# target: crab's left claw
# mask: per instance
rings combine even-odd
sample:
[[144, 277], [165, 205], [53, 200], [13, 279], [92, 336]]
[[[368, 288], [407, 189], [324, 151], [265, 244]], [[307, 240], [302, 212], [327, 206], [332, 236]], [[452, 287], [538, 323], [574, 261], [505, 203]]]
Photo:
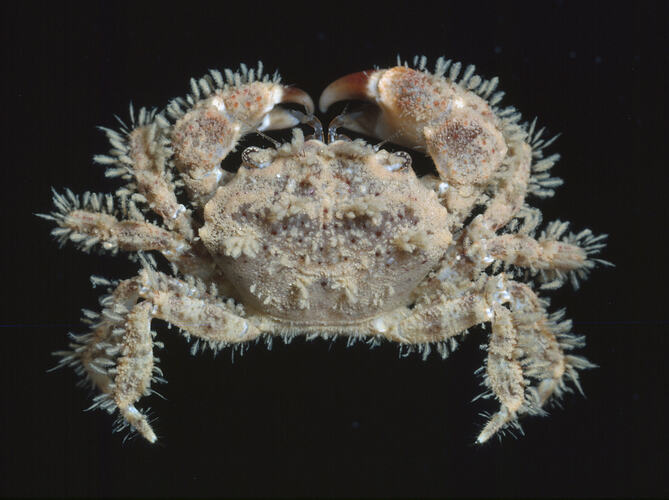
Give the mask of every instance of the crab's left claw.
[[390, 116], [384, 106], [384, 101], [378, 89], [378, 82], [387, 70], [367, 70], [342, 77], [328, 85], [321, 95], [319, 101], [319, 110], [324, 113], [336, 102], [348, 100], [368, 101], [355, 111], [340, 115], [339, 125], [354, 131], [378, 138], [386, 139], [397, 134], [398, 127], [393, 125], [392, 112]]
[[420, 93], [430, 92], [430, 84], [425, 74], [403, 67], [396, 67], [391, 69], [377, 70], [369, 70], [345, 76], [328, 85], [321, 95], [319, 101], [319, 109], [324, 113], [333, 103], [344, 100], [360, 100], [368, 102], [356, 111], [345, 115], [343, 126], [352, 130], [413, 148], [421, 149], [425, 147], [425, 140], [422, 126], [440, 112], [433, 109], [427, 114], [417, 106], [420, 102]]
[[364, 100], [371, 104], [357, 112], [345, 116], [343, 126], [385, 140], [416, 149], [427, 149], [442, 177], [450, 183], [463, 184], [467, 183], [482, 184], [501, 163], [508, 149], [499, 127], [499, 121], [486, 101], [457, 83], [447, 78], [403, 66], [388, 69], [370, 70], [345, 76], [330, 84], [320, 96], [319, 106], [322, 112], [339, 100]]
[[[323, 112], [338, 100], [365, 100], [365, 108], [344, 115], [339, 121], [341, 126], [410, 148], [425, 151], [431, 156], [444, 186], [451, 186], [444, 192], [445, 206], [459, 218], [465, 218], [504, 160], [510, 148], [503, 133], [504, 123], [484, 98], [468, 90], [465, 85], [445, 76], [403, 66], [367, 71], [346, 75], [330, 84], [323, 92], [318, 102]], [[521, 186], [527, 183], [531, 158], [531, 149], [521, 140], [512, 145], [510, 162], [513, 172], [513, 182], [507, 182], [508, 192], [501, 195], [499, 201], [515, 207], [516, 201], [521, 204], [525, 192]], [[490, 222], [491, 226], [500, 227], [509, 217], [505, 215]]]

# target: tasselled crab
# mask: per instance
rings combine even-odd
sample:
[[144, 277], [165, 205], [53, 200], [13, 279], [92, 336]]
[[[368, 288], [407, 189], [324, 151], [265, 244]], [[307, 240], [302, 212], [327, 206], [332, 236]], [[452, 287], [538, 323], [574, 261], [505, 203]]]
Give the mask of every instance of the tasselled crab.
[[[401, 353], [416, 351], [426, 356], [433, 350], [446, 357], [473, 325], [491, 324], [483, 374], [484, 397], [493, 397], [500, 403], [477, 437], [480, 444], [506, 427], [517, 426], [521, 415], [543, 413], [547, 403], [569, 389], [568, 380], [580, 390], [577, 371], [594, 365], [568, 352], [584, 344], [582, 337], [573, 334], [562, 310], [550, 314], [538, 292], [571, 281], [574, 288], [600, 260], [591, 257], [603, 247], [603, 238], [588, 230], [566, 234], [567, 222], [553, 221], [540, 231], [541, 213], [527, 204], [529, 196], [550, 197], [561, 181], [548, 173], [559, 155], [543, 155], [552, 140], [545, 140], [533, 122], [523, 123], [514, 107], [501, 108], [497, 77], [486, 81], [473, 70], [440, 58], [430, 72], [423, 57], [386, 69], [369, 70], [342, 77], [325, 88], [318, 103], [322, 113], [337, 101], [356, 100], [368, 103], [336, 117], [325, 132], [315, 116], [313, 100], [303, 91], [283, 84], [278, 76], [263, 75], [263, 66], [213, 72], [192, 83], [189, 96], [172, 100], [164, 110], [130, 109], [130, 123], [119, 130], [104, 128], [113, 149], [94, 161], [107, 166], [107, 175], [126, 181], [114, 194], [54, 192], [55, 212], [42, 216], [57, 222], [53, 233], [61, 242], [72, 241], [85, 251], [126, 252], [142, 265], [137, 276], [117, 282], [94, 276], [92, 283], [109, 288], [98, 312], [83, 310], [90, 332], [71, 336], [70, 350], [57, 352], [61, 366], [72, 366], [97, 390], [93, 405], [119, 415], [119, 428], [129, 426], [152, 443], [157, 438], [144, 412], [135, 406], [162, 377], [153, 350], [161, 346], [150, 326], [156, 318], [178, 327], [193, 343], [193, 354], [203, 349], [244, 348], [250, 343], [297, 336], [398, 343]], [[232, 173], [220, 165], [245, 135], [294, 126], [292, 141], [267, 148], [249, 147], [242, 152], [242, 165]], [[416, 177], [409, 154], [338, 134], [341, 127], [429, 154], [437, 174]], [[310, 125], [315, 132], [305, 140], [300, 124]], [[171, 266], [168, 272], [159, 270], [158, 255]], [[288, 102], [303, 106], [305, 113], [285, 107]], [[149, 213], [159, 216], [159, 222], [148, 222]]]

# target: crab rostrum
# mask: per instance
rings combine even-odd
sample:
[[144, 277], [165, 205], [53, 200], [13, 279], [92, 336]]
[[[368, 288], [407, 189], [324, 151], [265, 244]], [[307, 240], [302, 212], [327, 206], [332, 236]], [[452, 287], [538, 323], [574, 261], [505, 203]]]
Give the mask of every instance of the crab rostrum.
[[[326, 88], [318, 102], [323, 113], [337, 100], [363, 100], [369, 103], [333, 119], [325, 138], [309, 95], [262, 73], [262, 67], [212, 72], [198, 81], [191, 80], [191, 95], [175, 99], [162, 111], [140, 109], [119, 132], [104, 128], [113, 148], [95, 161], [108, 166], [107, 175], [127, 182], [113, 195], [54, 193], [55, 211], [46, 217], [58, 223], [52, 233], [63, 242], [71, 240], [84, 250], [126, 251], [142, 265], [137, 276], [119, 282], [93, 277], [93, 284], [108, 287], [101, 313], [83, 310], [90, 332], [73, 336], [70, 350], [59, 352], [60, 366], [69, 365], [91, 382], [98, 393], [92, 406], [119, 413], [119, 428], [129, 425], [152, 443], [157, 439], [144, 413], [135, 406], [162, 377], [153, 349], [162, 346], [149, 326], [154, 318], [176, 326], [193, 342], [192, 350], [239, 348], [261, 339], [270, 346], [275, 335], [288, 342], [294, 335], [332, 339], [341, 336], [374, 344], [386, 340], [399, 344], [401, 355], [415, 350], [426, 357], [433, 349], [445, 358], [471, 326], [491, 324], [483, 373], [484, 397], [494, 397], [501, 407], [484, 425], [476, 441], [483, 442], [525, 414], [542, 414], [547, 403], [568, 390], [567, 380], [580, 390], [577, 370], [593, 366], [583, 358], [566, 353], [583, 344], [561, 312], [547, 313], [547, 301], [538, 297], [537, 289], [555, 289], [568, 280], [576, 287], [598, 260], [590, 257], [602, 247], [604, 235], [595, 237], [589, 230], [566, 234], [567, 223], [552, 221], [539, 233], [540, 212], [526, 204], [528, 196], [549, 197], [561, 182], [547, 173], [559, 155], [544, 157], [546, 142], [533, 123], [522, 123], [516, 109], [498, 107], [497, 77], [486, 81], [467, 68], [439, 58], [433, 72], [426, 71], [424, 58], [415, 58], [414, 63], [356, 73], [337, 80]], [[235, 174], [221, 168], [221, 163], [246, 134], [293, 126], [293, 141], [268, 148], [247, 147]], [[338, 126], [430, 154], [438, 175], [415, 176], [408, 153], [394, 152], [337, 134]], [[158, 271], [157, 253], [171, 264], [169, 272]], [[310, 124], [315, 133], [305, 140], [300, 124]], [[307, 114], [286, 108], [281, 103], [302, 104]], [[158, 216], [160, 222], [148, 222], [150, 212]]]

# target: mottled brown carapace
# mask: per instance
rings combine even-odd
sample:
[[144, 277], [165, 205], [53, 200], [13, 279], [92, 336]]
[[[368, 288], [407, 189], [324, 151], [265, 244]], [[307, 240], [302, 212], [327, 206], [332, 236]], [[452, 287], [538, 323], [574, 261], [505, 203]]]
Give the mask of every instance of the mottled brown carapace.
[[[312, 338], [363, 340], [372, 345], [385, 340], [399, 343], [401, 353], [416, 351], [426, 357], [433, 349], [445, 358], [474, 325], [491, 323], [486, 360], [482, 369], [485, 398], [494, 397], [500, 405], [476, 439], [481, 443], [508, 426], [518, 426], [518, 416], [542, 413], [546, 403], [569, 390], [568, 381], [580, 389], [577, 370], [593, 366], [583, 358], [567, 352], [584, 344], [560, 310], [549, 315], [538, 291], [558, 288], [569, 280], [575, 287], [600, 260], [591, 257], [602, 248], [604, 236], [595, 236], [588, 230], [566, 234], [567, 222], [553, 221], [540, 230], [541, 213], [529, 205], [530, 197], [549, 197], [562, 182], [548, 174], [559, 155], [544, 156], [545, 141], [534, 123], [523, 123], [514, 107], [501, 108], [496, 78], [487, 81], [474, 73], [474, 67], [439, 59], [433, 72], [426, 71], [425, 58], [415, 58], [414, 64], [361, 72], [338, 79], [324, 90], [319, 101], [321, 112], [338, 100], [366, 100], [367, 105], [334, 118], [325, 137], [310, 97], [298, 88], [283, 86], [278, 76], [263, 75], [263, 68], [215, 71], [192, 83], [189, 96], [172, 100], [163, 111], [140, 109], [120, 131], [104, 129], [113, 149], [94, 160], [108, 166], [107, 175], [126, 181], [114, 194], [54, 194], [55, 212], [42, 216], [58, 223], [52, 232], [61, 242], [72, 241], [85, 251], [127, 252], [142, 264], [137, 276], [117, 282], [93, 276], [94, 284], [109, 287], [99, 312], [83, 310], [90, 332], [71, 336], [70, 350], [58, 352], [61, 366], [71, 365], [99, 391], [92, 406], [119, 413], [119, 428], [130, 426], [151, 442], [157, 439], [146, 417], [135, 405], [163, 377], [152, 351], [162, 345], [149, 327], [154, 318], [176, 325], [193, 343], [192, 350], [244, 349], [249, 343], [303, 335]], [[293, 128], [293, 141], [268, 148], [246, 147], [239, 167], [220, 165], [246, 134], [301, 125], [310, 124], [315, 133], [305, 140], [301, 128]], [[435, 166], [434, 174], [416, 177], [408, 152], [388, 150], [336, 134], [339, 126], [430, 154]], [[302, 104], [307, 114], [288, 109], [282, 103]]]

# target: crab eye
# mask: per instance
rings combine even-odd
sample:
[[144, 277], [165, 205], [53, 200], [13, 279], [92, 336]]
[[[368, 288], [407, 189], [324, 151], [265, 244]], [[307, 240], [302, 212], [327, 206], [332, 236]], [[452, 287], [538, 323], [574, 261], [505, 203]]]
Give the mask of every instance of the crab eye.
[[411, 167], [412, 163], [411, 157], [408, 152], [402, 151], [393, 152], [393, 156], [398, 157], [398, 161], [395, 161], [384, 166], [389, 171], [405, 170]]
[[263, 154], [264, 150], [254, 146], [250, 146], [245, 149], [242, 153], [241, 157], [243, 165], [247, 167], [254, 168], [263, 168], [267, 167], [270, 163], [269, 158]]

